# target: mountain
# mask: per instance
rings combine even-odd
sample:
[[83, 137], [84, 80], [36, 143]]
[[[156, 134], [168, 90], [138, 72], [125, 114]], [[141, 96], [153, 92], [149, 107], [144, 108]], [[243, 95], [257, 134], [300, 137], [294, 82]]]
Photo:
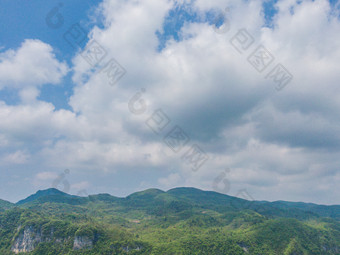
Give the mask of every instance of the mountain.
[[329, 206], [323, 205], [319, 205], [311, 203], [296, 202], [276, 201], [277, 202], [272, 202], [271, 205], [277, 208], [282, 208], [280, 209], [288, 208], [292, 208], [299, 209], [304, 211], [308, 211], [314, 213], [315, 213], [324, 217], [329, 217], [333, 218], [340, 219], [340, 205], [327, 205]]
[[15, 205], [10, 202], [3, 200], [0, 199], [0, 210], [1, 208], [5, 209], [10, 208], [14, 206]]
[[73, 196], [58, 190], [59, 189], [51, 188], [50, 189], [42, 190], [40, 190], [34, 194], [24, 199], [17, 202], [16, 205], [21, 205], [39, 200], [42, 202], [43, 200], [47, 201], [51, 201], [55, 199], [62, 198], [78, 198], [75, 196]]
[[133, 193], [125, 198], [120, 198], [105, 194], [92, 195], [87, 197], [81, 197], [68, 194], [53, 188], [45, 190], [40, 190], [36, 193], [16, 203], [16, 205], [25, 206], [30, 206], [39, 203], [61, 203], [75, 205], [85, 205], [92, 201], [110, 202], [123, 207], [125, 211], [138, 208], [150, 211], [171, 210], [177, 207], [211, 209], [221, 213], [225, 211], [234, 211], [250, 209], [268, 217], [291, 217], [301, 219], [307, 219], [311, 217], [329, 217], [335, 219], [340, 220], [340, 205], [334, 205], [330, 206], [308, 203], [280, 201], [273, 202], [261, 201], [251, 201], [211, 191], [205, 191], [194, 188], [181, 187], [168, 190], [167, 192], [157, 189], [149, 189], [142, 191]]
[[41, 190], [14, 205], [8, 202], [0, 202], [7, 205], [0, 210], [0, 254], [28, 253], [32, 255], [39, 254], [149, 254], [153, 255], [188, 254], [222, 254], [227, 255], [256, 254], [260, 255], [279, 254], [287, 255], [306, 254], [320, 254], [331, 255], [340, 254], [340, 231], [339, 206], [318, 205], [309, 203], [250, 201], [210, 191], [205, 191], [193, 188], [177, 188], [166, 191], [151, 189], [137, 192], [122, 198], [105, 194], [91, 195], [87, 197], [73, 196], [55, 189]]

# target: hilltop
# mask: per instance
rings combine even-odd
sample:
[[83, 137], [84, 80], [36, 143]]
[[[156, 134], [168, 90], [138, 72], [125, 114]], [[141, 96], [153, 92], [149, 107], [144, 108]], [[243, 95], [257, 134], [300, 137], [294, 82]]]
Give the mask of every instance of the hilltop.
[[261, 201], [250, 201], [210, 191], [205, 191], [193, 188], [177, 188], [166, 191], [153, 189], [137, 192], [123, 198], [105, 194], [92, 195], [85, 197], [74, 196], [55, 189], [40, 190], [15, 204], [0, 200], [0, 254], [10, 254], [22, 252], [30, 252], [30, 254], [234, 254], [283, 254], [287, 255], [300, 254], [340, 254], [340, 205], [329, 206], [306, 203], [298, 203], [282, 201], [271, 202]]

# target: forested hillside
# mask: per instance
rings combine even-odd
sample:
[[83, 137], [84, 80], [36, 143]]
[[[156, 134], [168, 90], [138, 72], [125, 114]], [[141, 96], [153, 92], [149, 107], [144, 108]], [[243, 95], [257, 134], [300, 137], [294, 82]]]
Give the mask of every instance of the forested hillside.
[[93, 195], [86, 197], [72, 196], [55, 189], [41, 191], [15, 204], [0, 200], [0, 254], [13, 254], [23, 252], [27, 254], [173, 254], [228, 254], [232, 255], [245, 254], [282, 254], [286, 255], [309, 254], [340, 254], [340, 206], [325, 206], [305, 203], [249, 201], [217, 193], [190, 188], [176, 188], [166, 192], [155, 189], [151, 189], [135, 193], [125, 198], [120, 198], [105, 194]]

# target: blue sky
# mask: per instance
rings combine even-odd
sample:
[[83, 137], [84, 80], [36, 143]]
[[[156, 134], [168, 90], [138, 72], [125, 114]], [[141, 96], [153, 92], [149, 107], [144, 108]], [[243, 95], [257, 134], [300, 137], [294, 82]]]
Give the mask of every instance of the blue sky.
[[[87, 194], [105, 192], [120, 196], [139, 190], [152, 187], [167, 189], [178, 186], [190, 186], [235, 195], [238, 190], [245, 189], [257, 200], [289, 200], [331, 204], [340, 203], [338, 199], [340, 133], [338, 121], [334, 118], [339, 112], [337, 95], [338, 67], [333, 63], [338, 63], [340, 47], [338, 37], [340, 24], [338, 1], [315, 0], [295, 1], [284, 0], [266, 1], [158, 1], [153, 0], [141, 1], [47, 1], [1, 0], [0, 17], [0, 115], [3, 120], [0, 126], [0, 151], [1, 163], [0, 198], [16, 201], [37, 190], [50, 187], [65, 169], [71, 169], [65, 177], [74, 195], [83, 189]], [[192, 145], [198, 145], [209, 159], [200, 169], [193, 171], [183, 160], [183, 151], [189, 151]], [[270, 72], [280, 64], [292, 74], [292, 82], [281, 91], [275, 90], [275, 84], [270, 83]], [[85, 60], [82, 50], [94, 40], [107, 52], [100, 63], [93, 68]], [[189, 139], [179, 153], [169, 150], [166, 136], [177, 124]], [[64, 35], [76, 22], [86, 31], [87, 37], [81, 48], [73, 48], [64, 40]], [[108, 85], [104, 65], [114, 59], [126, 72], [115, 86]], [[170, 123], [157, 135], [146, 125], [157, 109], [162, 109]], [[273, 60], [261, 71], [255, 55], [261, 44]], [[143, 98], [147, 109], [141, 114], [130, 113], [128, 106], [136, 96]], [[232, 170], [225, 177], [232, 186], [229, 190], [214, 183], [227, 168]], [[53, 29], [45, 20], [56, 21], [59, 16], [63, 21]], [[248, 34], [249, 46], [239, 44]], [[219, 30], [214, 25], [223, 29], [223, 24], [231, 26], [228, 31]], [[327, 88], [321, 91], [320, 82]]]
[[[67, 2], [57, 1], [39, 1], [29, 2], [22, 0], [9, 1], [3, 0], [1, 5], [0, 14], [0, 21], [5, 29], [0, 30], [1, 46], [1, 51], [8, 49], [12, 49], [19, 48], [22, 42], [27, 38], [38, 39], [50, 45], [54, 48], [57, 59], [65, 61], [70, 64], [76, 50], [65, 42], [63, 35], [69, 27], [76, 23], [80, 23], [83, 27], [89, 31], [96, 25], [101, 27], [100, 18], [96, 22], [92, 19], [94, 10], [100, 3], [98, 0], [89, 2], [85, 1], [77, 0]], [[164, 32], [156, 31], [159, 41], [158, 50], [163, 50], [168, 39], [173, 38], [178, 41], [181, 39], [179, 33], [185, 22], [196, 22], [200, 23], [207, 22], [211, 24], [215, 22], [216, 8], [206, 13], [199, 13], [192, 8], [192, 3], [182, 4], [178, 3], [169, 12], [165, 18], [163, 25]], [[64, 79], [62, 84], [55, 86], [46, 84], [41, 91], [40, 98], [45, 101], [53, 103], [56, 109], [64, 108], [69, 110], [68, 98], [72, 93], [72, 85], [71, 75], [67, 75]], [[54, 29], [48, 26], [46, 22], [53, 8], [58, 8], [59, 12], [63, 18], [63, 24], [59, 27]], [[274, 5], [278, 0], [273, 1], [267, 1], [263, 3], [266, 21], [266, 25], [270, 26], [272, 19], [276, 12]], [[1, 91], [1, 99], [10, 104], [17, 104], [19, 100], [18, 96], [14, 92], [10, 90]], [[52, 22], [57, 22], [56, 18], [52, 16]]]
[[[5, 29], [1, 29], [0, 34], [2, 51], [11, 48], [19, 48], [23, 41], [28, 38], [33, 39], [38, 39], [49, 44], [54, 48], [57, 59], [70, 62], [75, 53], [75, 49], [69, 46], [63, 39], [63, 35], [70, 26], [76, 23], [80, 22], [84, 28], [90, 29], [94, 24], [90, 21], [89, 16], [94, 7], [100, 3], [100, 1], [93, 1], [89, 2], [85, 1], [77, 0], [65, 2], [59, 1], [37, 1], [29, 2], [22, 0], [9, 1], [5, 0], [1, 1], [0, 18], [0, 22]], [[67, 97], [72, 93], [72, 89], [73, 85], [70, 76], [66, 76], [62, 84], [55, 86], [48, 85], [43, 88], [41, 92], [40, 99], [53, 103], [57, 109], [62, 108], [69, 109]], [[47, 16], [51, 9], [60, 5], [61, 3], [60, 12], [64, 18], [62, 26], [57, 29], [53, 29], [47, 26], [46, 22]], [[14, 104], [18, 103], [18, 97], [11, 90], [6, 91], [1, 91], [1, 98], [10, 104]]]

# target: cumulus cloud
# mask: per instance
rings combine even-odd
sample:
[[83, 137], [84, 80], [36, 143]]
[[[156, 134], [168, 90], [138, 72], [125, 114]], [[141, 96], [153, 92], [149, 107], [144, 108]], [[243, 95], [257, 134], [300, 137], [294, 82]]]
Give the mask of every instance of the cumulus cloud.
[[85, 181], [77, 183], [71, 185], [71, 188], [78, 190], [85, 190], [89, 188], [90, 186], [89, 182]]
[[46, 180], [53, 180], [57, 178], [59, 176], [56, 173], [52, 172], [41, 172], [36, 175], [36, 179], [45, 181]]
[[13, 153], [10, 153], [4, 156], [2, 160], [6, 163], [9, 164], [23, 164], [27, 163], [29, 159], [29, 155], [25, 152], [19, 150]]
[[165, 178], [160, 178], [158, 181], [160, 185], [166, 189], [177, 187], [179, 187], [181, 183], [181, 176], [177, 173], [173, 173], [171, 174]]
[[[338, 11], [334, 10], [326, 0], [305, 1], [279, 0], [275, 5], [277, 12], [272, 19], [272, 24], [268, 28], [263, 9], [263, 1], [204, 1], [198, 0], [191, 4], [192, 10], [203, 17], [198, 23], [188, 19], [179, 31], [180, 39], [168, 37], [163, 49], [159, 50], [159, 32], [164, 32], [164, 20], [170, 18], [168, 12], [187, 1], [161, 1], [157, 0], [125, 1], [104, 0], [97, 12], [104, 21], [103, 27], [94, 27], [89, 36], [89, 44], [93, 38], [108, 52], [101, 64], [106, 63], [113, 58], [127, 70], [127, 74], [114, 86], [109, 85], [108, 76], [89, 65], [80, 52], [73, 59], [74, 93], [69, 101], [72, 111], [63, 110], [55, 111], [53, 105], [43, 102], [28, 106], [8, 106], [3, 103], [0, 108], [0, 112], [6, 121], [0, 124], [0, 128], [5, 136], [0, 138], [0, 148], [10, 142], [15, 150], [34, 140], [38, 143], [33, 159], [43, 158], [44, 164], [60, 168], [72, 168], [88, 172], [88, 176], [94, 176], [97, 171], [112, 173], [134, 179], [141, 172], [149, 174], [138, 182], [168, 188], [180, 184], [212, 190], [214, 180], [227, 166], [232, 169], [225, 177], [231, 185], [231, 192], [246, 188], [255, 199], [279, 199], [300, 200], [327, 203], [339, 203], [339, 193], [336, 187], [339, 180], [339, 122], [337, 116], [340, 110], [338, 90], [340, 49]], [[10, 80], [16, 87], [34, 66], [41, 71], [27, 78], [27, 84], [58, 83], [67, 70], [66, 66], [55, 59], [50, 48], [41, 42], [26, 41], [20, 50], [1, 53], [0, 73], [8, 70], [1, 66], [27, 62], [20, 60], [37, 48], [43, 48], [46, 55], [32, 64], [32, 68], [17, 76], [10, 72], [0, 79], [1, 86], [8, 86]], [[248, 56], [261, 44], [275, 57], [273, 64], [262, 72], [258, 72], [247, 60]], [[209, 155], [209, 160], [197, 171], [193, 171], [181, 157], [193, 144], [197, 144]], [[175, 153], [164, 143], [164, 137], [176, 124], [183, 129], [190, 140], [179, 153]], [[278, 64], [283, 64], [295, 77], [280, 93], [275, 90], [275, 83], [265, 76]], [[157, 109], [161, 109], [169, 119], [169, 125], [156, 135], [145, 123]], [[255, 41], [241, 55], [230, 42], [241, 29], [246, 29]], [[224, 11], [231, 29], [224, 33], [216, 33], [208, 17], [212, 13], [217, 14]], [[137, 101], [144, 110], [137, 114], [131, 113], [127, 105], [136, 95]], [[22, 92], [22, 98], [35, 98], [36, 90]], [[46, 75], [45, 71], [51, 69], [55, 75]], [[132, 186], [123, 189], [134, 191]], [[32, 130], [39, 130], [36, 136]]]
[[[284, 176], [303, 176], [313, 179], [312, 169], [315, 164], [320, 164], [324, 167], [325, 177], [336, 174], [336, 164], [329, 162], [328, 150], [335, 150], [334, 158], [337, 152], [339, 129], [333, 114], [338, 112], [339, 108], [336, 91], [339, 72], [337, 63], [340, 45], [334, 38], [336, 31], [340, 31], [337, 16], [331, 11], [329, 1], [319, 1], [278, 1], [276, 8], [279, 12], [274, 16], [272, 27], [267, 27], [263, 12], [262, 1], [247, 2], [243, 1], [195, 1], [195, 7], [200, 13], [212, 10], [217, 12], [229, 7], [228, 17], [231, 29], [227, 34], [217, 34], [208, 23], [187, 23], [182, 28], [180, 41], [170, 39], [162, 51], [157, 51], [156, 32], [160, 23], [160, 17], [146, 17], [148, 5], [152, 2], [134, 4], [133, 8], [115, 8], [109, 15], [113, 1], [104, 1], [103, 7], [106, 12], [106, 25], [104, 29], [94, 28], [92, 36], [132, 74], [121, 81], [119, 87], [109, 88], [105, 79], [95, 76], [86, 83], [78, 86], [76, 94], [71, 98], [71, 103], [76, 109], [89, 115], [99, 114], [111, 118], [119, 119], [130, 135], [145, 144], [157, 142], [162, 144], [163, 135], [155, 136], [146, 128], [144, 123], [151, 113], [139, 117], [131, 116], [121, 105], [129, 100], [127, 93], [133, 94], [140, 88], [146, 88], [145, 99], [150, 109], [162, 108], [172, 121], [173, 125], [178, 124], [187, 132], [192, 140], [201, 144], [213, 160], [203, 168], [201, 173], [190, 173], [178, 157], [173, 162], [187, 178], [186, 183], [211, 189], [211, 177], [207, 181], [206, 176], [217, 176], [223, 165], [233, 166], [238, 172], [230, 177], [235, 185], [245, 185], [254, 192], [258, 190], [274, 190], [289, 182]], [[264, 45], [275, 57], [275, 63], [283, 63], [294, 75], [293, 82], [279, 94], [274, 91], [275, 84], [256, 71], [247, 61], [247, 57], [259, 45]], [[246, 29], [256, 41], [245, 55], [240, 55], [229, 42], [242, 27]], [[139, 18], [137, 24], [126, 23], [117, 12], [128, 16], [136, 11], [139, 7]], [[85, 98], [91, 102], [101, 102], [101, 112], [97, 111], [98, 103], [91, 109], [80, 102]], [[75, 63], [76, 76], [85, 72], [76, 61], [82, 61], [78, 56]], [[256, 140], [260, 149], [249, 150], [249, 144]], [[291, 192], [286, 190], [287, 196], [293, 197], [295, 190]], [[130, 42], [132, 37], [139, 38], [138, 42]], [[330, 189], [335, 188], [335, 183], [331, 181]], [[169, 7], [164, 5], [164, 11], [168, 11]], [[139, 51], [143, 42], [144, 51]], [[163, 182], [168, 179], [164, 177], [159, 180]], [[112, 36], [120, 39], [111, 41]], [[163, 143], [163, 150], [168, 150]], [[122, 25], [127, 29], [121, 30]]]
[[26, 39], [17, 50], [10, 49], [4, 52], [0, 53], [0, 89], [9, 88], [22, 89], [20, 95], [24, 102], [31, 101], [36, 98], [39, 93], [39, 91], [35, 88], [45, 84], [55, 84], [60, 83], [62, 78], [65, 76], [68, 71], [68, 67], [65, 63], [58, 61], [51, 46], [39, 40]]

